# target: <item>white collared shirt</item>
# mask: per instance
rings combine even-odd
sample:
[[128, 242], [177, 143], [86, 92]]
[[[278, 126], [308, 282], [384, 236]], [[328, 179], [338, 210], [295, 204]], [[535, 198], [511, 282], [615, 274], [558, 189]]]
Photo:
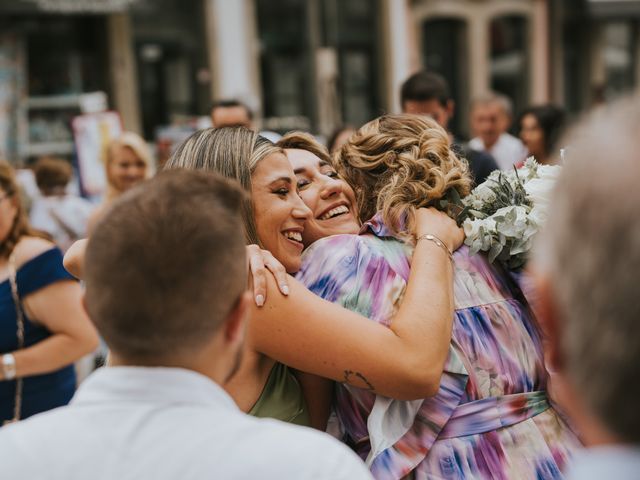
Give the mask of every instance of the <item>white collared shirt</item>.
[[16, 424], [0, 428], [0, 472], [3, 479], [116, 479], [120, 480], [207, 479], [371, 479], [370, 474], [360, 459], [343, 445], [324, 433], [271, 420], [250, 417], [241, 412], [226, 392], [208, 378], [193, 371], [174, 368], [106, 367], [95, 372], [80, 387], [69, 406], [41, 414]]
[[511, 170], [513, 165], [524, 160], [527, 155], [527, 149], [519, 139], [507, 133], [502, 133], [495, 144], [489, 149], [486, 148], [484, 142], [478, 137], [472, 139], [468, 144], [471, 149], [488, 152], [494, 157], [498, 166], [501, 170]]
[[573, 459], [569, 469], [566, 473], [567, 480], [600, 480], [604, 479], [619, 480], [636, 480], [640, 479], [640, 446], [620, 446], [604, 446], [589, 448], [577, 453]]

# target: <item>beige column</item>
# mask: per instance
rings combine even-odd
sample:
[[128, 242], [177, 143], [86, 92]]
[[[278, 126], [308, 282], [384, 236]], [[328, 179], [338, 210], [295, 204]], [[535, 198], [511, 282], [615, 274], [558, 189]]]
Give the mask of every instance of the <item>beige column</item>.
[[530, 101], [533, 103], [545, 103], [550, 100], [549, 89], [549, 65], [550, 61], [549, 54], [549, 19], [548, 4], [547, 0], [534, 0], [533, 14], [531, 17], [530, 40], [530, 64], [531, 72]]
[[490, 65], [489, 18], [484, 15], [477, 15], [468, 19], [468, 48], [470, 65], [469, 70], [469, 74], [470, 80], [469, 89], [470, 99], [486, 93], [490, 90]]
[[107, 19], [108, 42], [109, 48], [109, 61], [113, 96], [112, 103], [115, 109], [120, 114], [126, 130], [142, 133], [138, 87], [137, 71], [133, 46], [132, 29], [129, 15], [125, 13], [111, 14]]
[[209, 62], [212, 75], [211, 91], [213, 99], [228, 98], [233, 98], [243, 101], [253, 110], [259, 112], [261, 107], [261, 99], [259, 73], [258, 40], [255, 9], [252, 0], [204, 0], [205, 21], [209, 55]]
[[384, 0], [382, 4], [383, 8], [385, 49], [386, 53], [386, 62], [385, 66], [386, 76], [386, 110], [392, 113], [398, 113], [401, 109], [399, 98], [400, 87], [406, 78], [418, 67], [416, 60], [415, 36], [413, 30], [413, 23], [410, 17], [408, 0]]

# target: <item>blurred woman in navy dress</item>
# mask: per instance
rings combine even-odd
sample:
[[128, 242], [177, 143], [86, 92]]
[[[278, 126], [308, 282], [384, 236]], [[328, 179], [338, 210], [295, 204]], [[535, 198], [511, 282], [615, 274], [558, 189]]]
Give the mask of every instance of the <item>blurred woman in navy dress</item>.
[[62, 253], [54, 244], [29, 226], [21, 201], [13, 170], [6, 162], [0, 162], [0, 425], [8, 421], [18, 420], [68, 403], [77, 387], [73, 362], [97, 348], [98, 336], [82, 307], [80, 286], [62, 266]]

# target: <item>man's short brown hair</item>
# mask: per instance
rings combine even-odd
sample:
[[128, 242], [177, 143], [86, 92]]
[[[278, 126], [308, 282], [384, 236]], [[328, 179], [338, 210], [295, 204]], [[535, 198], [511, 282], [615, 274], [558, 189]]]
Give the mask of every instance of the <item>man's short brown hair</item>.
[[128, 358], [151, 360], [195, 349], [209, 341], [235, 306], [246, 287], [246, 275], [244, 241], [240, 210], [244, 195], [236, 184], [214, 173], [180, 170], [172, 170], [161, 174], [126, 193], [115, 202], [98, 224], [88, 244], [86, 255], [86, 303], [89, 314], [102, 336], [113, 351]]
[[51, 157], [42, 157], [35, 163], [34, 172], [36, 183], [39, 189], [45, 193], [48, 193], [58, 188], [64, 188], [70, 182], [73, 172], [70, 163], [63, 159]]

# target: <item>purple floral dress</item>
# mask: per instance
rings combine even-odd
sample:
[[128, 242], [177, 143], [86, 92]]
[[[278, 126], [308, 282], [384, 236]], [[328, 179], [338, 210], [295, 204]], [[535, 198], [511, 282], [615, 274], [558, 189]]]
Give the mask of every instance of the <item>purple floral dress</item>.
[[[483, 255], [471, 255], [464, 246], [454, 254], [454, 279], [455, 315], [451, 345], [439, 392], [432, 398], [410, 402], [393, 400], [344, 384], [338, 385], [335, 407], [346, 442], [352, 446], [368, 464], [376, 479], [398, 479], [407, 476], [418, 479], [558, 479], [569, 457], [581, 444], [547, 400], [546, 391], [547, 373], [544, 364], [540, 333], [520, 289], [509, 274], [488, 262]], [[297, 278], [319, 296], [357, 312], [387, 326], [402, 299], [409, 273], [412, 248], [393, 237], [377, 216], [364, 226], [361, 235], [341, 235], [325, 238], [313, 244], [304, 254], [302, 267]]]

